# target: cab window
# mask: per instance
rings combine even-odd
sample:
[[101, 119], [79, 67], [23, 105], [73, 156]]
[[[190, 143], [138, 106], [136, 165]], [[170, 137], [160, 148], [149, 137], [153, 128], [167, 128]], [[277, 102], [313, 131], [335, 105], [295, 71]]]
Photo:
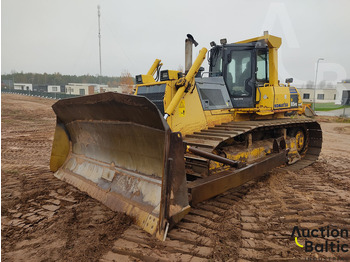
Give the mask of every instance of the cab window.
[[259, 86], [262, 86], [269, 81], [268, 78], [268, 55], [267, 50], [258, 50], [257, 53], [257, 71], [256, 76], [257, 82]]
[[251, 62], [251, 50], [235, 50], [230, 53], [230, 60], [227, 65], [226, 76], [226, 82], [230, 95], [234, 97], [251, 96], [251, 91], [247, 83], [252, 77]]

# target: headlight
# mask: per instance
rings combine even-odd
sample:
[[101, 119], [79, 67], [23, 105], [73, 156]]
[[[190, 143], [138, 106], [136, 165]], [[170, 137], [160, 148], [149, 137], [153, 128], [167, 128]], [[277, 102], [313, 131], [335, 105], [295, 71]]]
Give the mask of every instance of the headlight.
[[143, 83], [142, 79], [142, 75], [136, 75], [135, 77], [137, 85], [138, 84], [142, 84]]
[[164, 81], [169, 80], [169, 74], [168, 70], [163, 70], [162, 72], [161, 70], [160, 77], [160, 81]]

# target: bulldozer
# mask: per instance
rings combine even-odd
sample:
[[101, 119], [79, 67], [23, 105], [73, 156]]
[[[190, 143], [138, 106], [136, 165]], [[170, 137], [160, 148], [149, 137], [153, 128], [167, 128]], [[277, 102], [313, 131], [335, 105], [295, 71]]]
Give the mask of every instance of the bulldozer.
[[[291, 85], [293, 79], [287, 79], [284, 85], [278, 79], [278, 50], [282, 42], [280, 38], [266, 32], [261, 36], [229, 44], [223, 38], [218, 46], [213, 40], [209, 51], [203, 47], [192, 64], [192, 46], [198, 44], [190, 34], [185, 42], [185, 72], [174, 70], [161, 70], [161, 60], [156, 59], [146, 74], [136, 76], [136, 93], [131, 95], [110, 92], [60, 100], [52, 106], [57, 118], [50, 162], [50, 168], [56, 177], [78, 188], [115, 211], [123, 212], [134, 218], [134, 222], [144, 230], [162, 240], [166, 238], [167, 232], [187, 214], [193, 206], [265, 174], [274, 168], [284, 166], [297, 170], [313, 163], [319, 156], [322, 144], [322, 132], [319, 124], [307, 115], [312, 115], [311, 109], [303, 104], [298, 90]], [[206, 73], [201, 65], [207, 56], [210, 70]]]

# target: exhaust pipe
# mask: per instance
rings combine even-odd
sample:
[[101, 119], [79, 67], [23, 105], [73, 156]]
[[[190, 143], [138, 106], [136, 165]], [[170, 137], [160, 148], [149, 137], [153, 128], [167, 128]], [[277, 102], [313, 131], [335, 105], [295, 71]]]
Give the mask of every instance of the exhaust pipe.
[[196, 46], [199, 44], [196, 42], [191, 34], [187, 34], [187, 38], [185, 41], [185, 74], [187, 74], [190, 69], [192, 65], [192, 56], [193, 50], [192, 46], [193, 44]]

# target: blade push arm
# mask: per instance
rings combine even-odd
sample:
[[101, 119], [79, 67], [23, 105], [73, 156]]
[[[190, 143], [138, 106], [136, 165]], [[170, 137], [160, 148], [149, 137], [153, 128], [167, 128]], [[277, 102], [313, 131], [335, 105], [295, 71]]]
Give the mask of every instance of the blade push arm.
[[175, 95], [171, 101], [169, 105], [165, 111], [164, 119], [165, 119], [169, 118], [167, 117], [172, 114], [179, 103], [186, 89], [190, 84], [193, 80], [204, 60], [207, 52], [207, 48], [202, 48], [198, 56], [186, 76], [179, 79], [175, 85], [179, 88], [178, 89]]

